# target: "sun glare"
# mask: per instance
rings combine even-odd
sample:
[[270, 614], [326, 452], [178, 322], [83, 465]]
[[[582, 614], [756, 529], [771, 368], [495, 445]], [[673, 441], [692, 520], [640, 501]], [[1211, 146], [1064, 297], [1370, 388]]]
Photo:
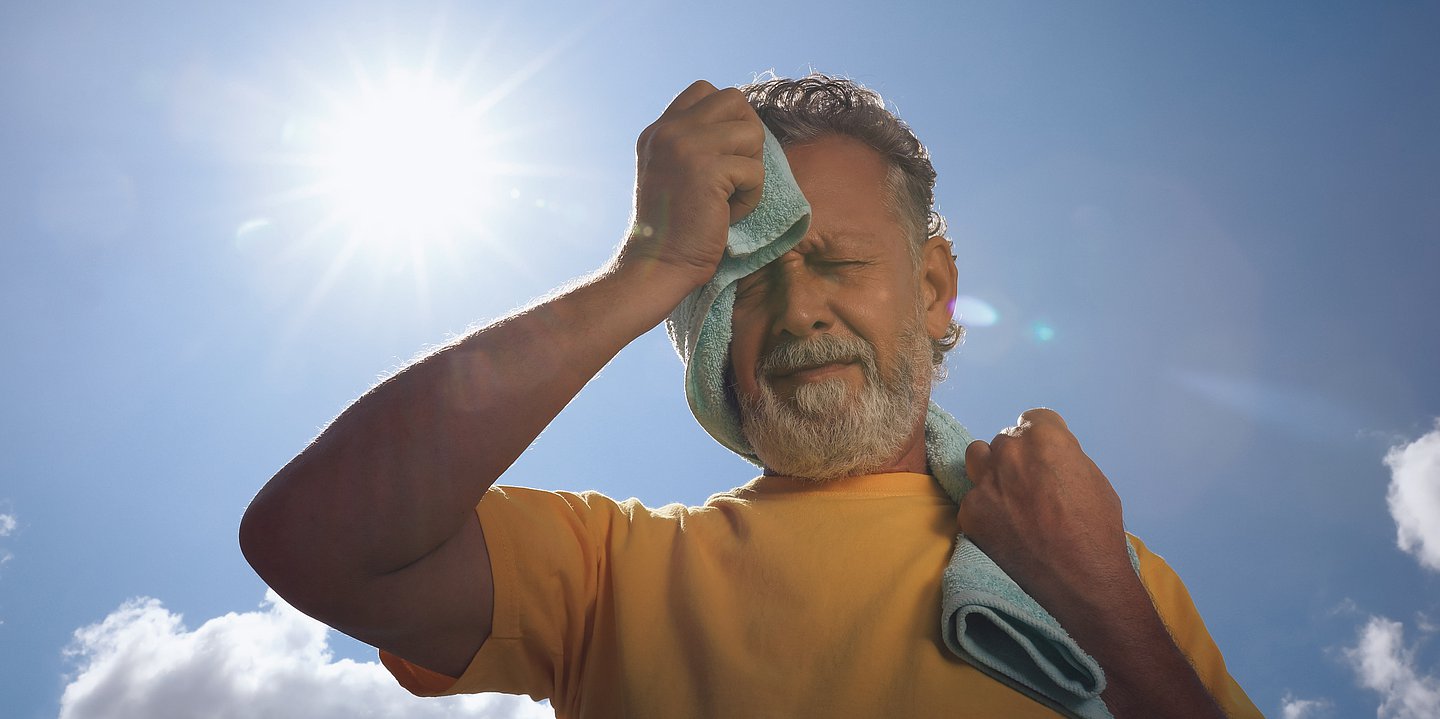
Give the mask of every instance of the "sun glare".
[[362, 241], [411, 244], [449, 237], [477, 224], [479, 211], [487, 198], [490, 171], [485, 152], [485, 134], [478, 112], [469, 110], [455, 87], [427, 78], [394, 71], [380, 82], [366, 87], [354, 103], [340, 108], [333, 119], [323, 125], [316, 139], [317, 190], [333, 202], [334, 220]]
[[[445, 19], [440, 17], [426, 47], [409, 48], [387, 40], [385, 52], [357, 53], [352, 46], [324, 54], [323, 67], [336, 70], [333, 60], [342, 62], [349, 75], [338, 75], [296, 63], [296, 93], [282, 102], [288, 112], [279, 136], [280, 150], [265, 160], [284, 169], [285, 186], [263, 200], [266, 214], [244, 223], [236, 230], [236, 244], [259, 246], [265, 236], [285, 238], [275, 259], [285, 267], [304, 268], [305, 296], [290, 317], [291, 332], [297, 332], [335, 289], [367, 274], [378, 296], [387, 296], [407, 279], [413, 283], [419, 316], [426, 316], [436, 287], [472, 286], [477, 271], [497, 273], [502, 268], [528, 269], [529, 260], [508, 243], [521, 191], [515, 185], [517, 177], [557, 171], [553, 167], [537, 166], [510, 156], [533, 130], [518, 124], [506, 103], [511, 94], [524, 87], [586, 29], [584, 22], [529, 57], [519, 57], [517, 67], [484, 55], [503, 30], [497, 23], [479, 39], [467, 38], [468, 56], [458, 62], [447, 62], [441, 44]], [[526, 197], [537, 208], [546, 208], [543, 196]]]

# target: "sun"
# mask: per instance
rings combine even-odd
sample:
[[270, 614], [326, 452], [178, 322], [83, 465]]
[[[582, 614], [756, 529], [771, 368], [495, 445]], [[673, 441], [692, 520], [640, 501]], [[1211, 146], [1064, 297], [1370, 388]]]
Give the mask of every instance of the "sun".
[[493, 266], [495, 257], [518, 263], [500, 240], [511, 193], [496, 189], [528, 165], [504, 160], [507, 142], [518, 134], [494, 114], [509, 88], [476, 81], [467, 70], [451, 77], [437, 71], [433, 57], [416, 65], [391, 64], [376, 73], [359, 56], [349, 56], [352, 83], [335, 82], [301, 68], [302, 89], [296, 100], [285, 103], [288, 115], [280, 134], [284, 150], [265, 160], [283, 170], [285, 187], [262, 200], [266, 213], [280, 216], [277, 222], [264, 215], [243, 223], [236, 235], [276, 226], [295, 228], [274, 256], [279, 265], [309, 268], [290, 324], [295, 332], [336, 289], [368, 273], [374, 292], [394, 292], [408, 279], [421, 312], [428, 313], [435, 284], [463, 281], [475, 266]]
[[455, 56], [444, 48], [445, 18], [438, 18], [423, 47], [402, 38], [367, 39], [320, 49], [314, 61], [290, 60], [293, 84], [269, 98], [283, 118], [274, 150], [255, 159], [272, 170], [270, 190], [257, 199], [256, 215], [239, 224], [236, 239], [269, 254], [277, 271], [294, 274], [297, 293], [287, 332], [295, 333], [337, 292], [398, 299], [409, 284], [414, 292], [404, 303], [390, 302], [386, 311], [414, 311], [428, 318], [433, 302], [453, 291], [473, 291], [479, 276], [502, 281], [534, 271], [534, 259], [519, 251], [517, 226], [540, 212], [555, 215], [545, 189], [531, 190], [536, 177], [567, 177], [579, 171], [568, 164], [538, 164], [526, 159], [528, 145], [543, 134], [529, 112], [513, 105], [512, 94], [527, 87], [591, 26], [583, 21], [531, 55], [490, 57], [491, 39], [505, 35], [497, 22], [481, 38], [467, 38], [465, 55]]
[[391, 70], [382, 79], [365, 83], [352, 100], [336, 106], [330, 117], [317, 123], [308, 139], [310, 166], [315, 175], [310, 189], [328, 202], [332, 223], [361, 244], [404, 245], [411, 246], [449, 240], [479, 226], [492, 191], [493, 161], [487, 154], [487, 134], [483, 114], [476, 103], [466, 103], [458, 86], [427, 75]]
[[477, 222], [476, 212], [485, 201], [489, 184], [480, 113], [467, 111], [454, 85], [393, 69], [380, 83], [363, 88], [355, 104], [341, 109], [316, 147], [321, 186], [330, 198], [338, 220], [354, 235], [373, 241], [421, 242], [451, 235]]

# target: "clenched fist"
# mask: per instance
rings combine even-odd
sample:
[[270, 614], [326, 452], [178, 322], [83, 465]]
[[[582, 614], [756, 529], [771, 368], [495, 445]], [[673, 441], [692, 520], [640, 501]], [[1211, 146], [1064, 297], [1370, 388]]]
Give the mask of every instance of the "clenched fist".
[[1177, 647], [1129, 560], [1120, 501], [1106, 477], [1084, 452], [1061, 416], [1049, 409], [1032, 409], [1022, 414], [1016, 426], [1006, 429], [989, 442], [975, 441], [966, 449], [967, 471], [975, 487], [963, 498], [958, 515], [961, 530], [1060, 622], [1082, 649], [1093, 655], [1105, 670], [1107, 686], [1101, 697], [1115, 717], [1199, 717], [1219, 719], [1225, 716], [1187, 659]]
[[676, 273], [693, 288], [709, 280], [723, 255], [729, 225], [747, 215], [759, 204], [764, 174], [762, 158], [764, 131], [762, 122], [737, 88], [719, 90], [703, 79], [692, 84], [672, 101], [661, 116], [641, 133], [637, 145], [637, 172], [634, 221], [617, 262], [642, 265], [648, 271]]
[[966, 450], [966, 468], [974, 487], [961, 501], [958, 517], [961, 530], [1047, 609], [1063, 614], [1070, 605], [1092, 598], [1096, 584], [1134, 578], [1126, 547], [1121, 502], [1106, 477], [1084, 452], [1060, 415], [1048, 409], [1032, 409], [1022, 414], [1016, 426], [1004, 430], [988, 443], [977, 439]]

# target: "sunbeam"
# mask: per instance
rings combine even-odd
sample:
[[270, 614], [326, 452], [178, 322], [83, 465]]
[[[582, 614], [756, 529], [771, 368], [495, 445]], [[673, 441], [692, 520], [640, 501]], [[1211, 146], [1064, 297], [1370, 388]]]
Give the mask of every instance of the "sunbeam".
[[445, 19], [440, 18], [422, 47], [409, 54], [392, 46], [383, 52], [362, 52], [355, 44], [339, 40], [340, 74], [325, 73], [312, 63], [292, 63], [292, 70], [305, 88], [302, 101], [289, 103], [281, 153], [260, 160], [287, 169], [287, 181], [267, 198], [261, 212], [268, 216], [297, 211], [300, 233], [282, 253], [291, 258], [328, 256], [290, 321], [298, 326], [354, 269], [367, 268], [385, 283], [403, 275], [415, 283], [417, 310], [428, 316], [434, 289], [491, 267], [503, 267], [522, 276], [533, 275], [532, 260], [513, 246], [513, 234], [508, 229], [520, 207], [512, 179], [530, 176], [573, 177], [585, 174], [577, 168], [520, 162], [514, 153], [544, 131], [540, 124], [508, 117], [504, 103], [581, 38], [595, 22], [582, 20], [526, 55], [496, 65], [503, 53], [493, 45], [505, 32], [501, 22], [489, 23], [458, 64], [443, 60]]

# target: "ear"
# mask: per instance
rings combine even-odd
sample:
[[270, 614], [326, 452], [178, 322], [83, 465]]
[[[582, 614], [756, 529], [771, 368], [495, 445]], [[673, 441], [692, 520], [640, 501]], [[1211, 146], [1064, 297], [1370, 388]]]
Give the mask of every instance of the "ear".
[[950, 241], [942, 236], [928, 238], [921, 251], [919, 272], [922, 300], [924, 304], [924, 321], [927, 333], [932, 339], [942, 339], [948, 333], [958, 292], [958, 272]]

